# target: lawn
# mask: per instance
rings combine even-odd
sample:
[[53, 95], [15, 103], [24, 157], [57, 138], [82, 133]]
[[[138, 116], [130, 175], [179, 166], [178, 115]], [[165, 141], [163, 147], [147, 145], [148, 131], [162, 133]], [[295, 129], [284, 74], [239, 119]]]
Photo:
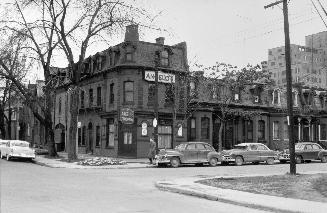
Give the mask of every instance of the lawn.
[[293, 198], [300, 199], [323, 202], [327, 202], [327, 174], [302, 175], [302, 174], [294, 176], [286, 174], [287, 175], [265, 176], [248, 177], [232, 178], [221, 178], [209, 179], [198, 181], [198, 183], [220, 188], [224, 188], [243, 191], [254, 193]]

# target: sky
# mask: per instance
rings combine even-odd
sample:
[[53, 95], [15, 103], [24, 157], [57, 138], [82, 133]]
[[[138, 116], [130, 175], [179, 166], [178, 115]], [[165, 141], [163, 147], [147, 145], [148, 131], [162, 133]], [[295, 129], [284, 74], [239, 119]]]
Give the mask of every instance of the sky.
[[[164, 43], [171, 45], [182, 41], [186, 41], [188, 46], [188, 58], [191, 63], [198, 63], [207, 66], [213, 65], [217, 62], [224, 62], [241, 67], [249, 64], [256, 64], [268, 59], [268, 49], [280, 46], [284, 46], [284, 37], [282, 5], [267, 9], [263, 7], [277, 0], [145, 0], [144, 3], [150, 8], [162, 10], [161, 16], [157, 20], [159, 25], [169, 30], [169, 33], [163, 33], [166, 39]], [[310, 0], [290, 0], [289, 5], [290, 39], [293, 44], [305, 45], [305, 36], [327, 30], [327, 28], [315, 10]], [[151, 32], [142, 36], [142, 39], [149, 41], [154, 41], [156, 37], [162, 36], [160, 32]], [[325, 7], [327, 10], [327, 1], [321, 0]], [[318, 6], [317, 0], [312, 1]], [[325, 22], [327, 22], [327, 16], [325, 16]]]
[[[195, 63], [207, 66], [211, 66], [218, 62], [223, 62], [242, 67], [248, 64], [258, 64], [268, 58], [268, 49], [284, 45], [283, 17], [282, 4], [264, 10], [264, 6], [276, 1], [277, 0], [130, 0], [151, 12], [153, 14], [160, 14], [154, 19], [154, 23], [159, 27], [166, 30], [162, 31], [145, 29], [140, 26], [140, 40], [150, 42], [154, 42], [157, 37], [165, 37], [165, 44], [172, 45], [185, 41], [188, 48], [188, 58], [190, 66]], [[289, 0], [290, 39], [292, 44], [304, 45], [306, 35], [313, 34], [327, 30], [327, 28], [313, 7], [312, 1], [318, 6], [318, 0], [293, 0]], [[102, 44], [94, 45], [88, 50], [87, 55], [92, 55], [109, 47], [121, 43], [124, 39], [123, 33], [112, 40], [110, 44], [106, 46]], [[54, 61], [53, 66], [64, 67], [67, 65], [67, 61], [58, 59]], [[42, 79], [42, 73], [41, 68], [37, 68], [31, 78]], [[327, 10], [327, 0], [320, 0], [324, 5]], [[327, 16], [320, 10], [326, 23], [327, 23]], [[10, 0], [0, 0], [1, 1], [12, 1]]]

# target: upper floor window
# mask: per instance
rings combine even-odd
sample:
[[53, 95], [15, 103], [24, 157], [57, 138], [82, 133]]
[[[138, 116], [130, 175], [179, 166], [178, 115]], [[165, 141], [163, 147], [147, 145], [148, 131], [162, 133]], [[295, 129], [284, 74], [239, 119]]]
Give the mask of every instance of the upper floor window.
[[240, 100], [240, 96], [239, 93], [235, 93], [234, 96], [234, 101], [239, 101]]
[[125, 83], [124, 81], [124, 102], [133, 102], [134, 100], [134, 82], [130, 81], [126, 81]]
[[172, 84], [168, 84], [166, 85], [165, 98], [165, 103], [168, 104], [173, 104], [174, 102], [175, 97], [173, 96], [175, 96], [174, 91], [174, 86]]
[[110, 92], [109, 103], [112, 104], [114, 103], [114, 83], [111, 83], [110, 86]]
[[84, 103], [85, 93], [82, 89], [81, 94], [81, 99], [80, 100], [81, 108], [84, 108]]
[[125, 60], [128, 61], [133, 61], [134, 60], [133, 57], [134, 48], [131, 46], [127, 46], [125, 50], [126, 50]]
[[273, 93], [273, 104], [279, 104], [280, 102], [279, 91], [278, 90], [274, 90]]
[[169, 66], [169, 54], [167, 50], [163, 50], [165, 51], [160, 52], [160, 65], [163, 66]]
[[155, 84], [151, 83], [149, 83], [148, 86], [148, 105], [152, 105], [154, 104], [155, 90]]
[[209, 134], [210, 128], [209, 130], [210, 125], [209, 120], [210, 122], [209, 118], [205, 117], [202, 117], [201, 120], [201, 138], [204, 139], [209, 139], [209, 135], [210, 133]]
[[93, 103], [93, 89], [89, 89], [89, 107], [92, 107]]
[[191, 81], [190, 84], [190, 93], [191, 97], [192, 97], [196, 96], [196, 86], [194, 81]]
[[101, 87], [97, 87], [97, 106], [100, 106], [101, 104], [101, 89], [102, 91]]

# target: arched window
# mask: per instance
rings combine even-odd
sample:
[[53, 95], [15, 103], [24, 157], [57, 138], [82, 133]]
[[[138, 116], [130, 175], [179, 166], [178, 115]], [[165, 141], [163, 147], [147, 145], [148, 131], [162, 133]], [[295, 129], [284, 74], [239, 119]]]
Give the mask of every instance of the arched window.
[[258, 123], [258, 139], [260, 140], [264, 140], [265, 138], [265, 121], [261, 120], [259, 120]]
[[209, 139], [210, 129], [209, 130], [210, 125], [209, 120], [210, 122], [209, 118], [205, 117], [202, 117], [201, 120], [201, 138], [204, 139]]

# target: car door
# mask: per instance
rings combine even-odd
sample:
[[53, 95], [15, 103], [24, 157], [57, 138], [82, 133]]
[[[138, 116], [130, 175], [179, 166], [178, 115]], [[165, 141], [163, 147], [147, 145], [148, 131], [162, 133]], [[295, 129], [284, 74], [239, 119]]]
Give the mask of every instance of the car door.
[[258, 149], [257, 151], [258, 146], [255, 144], [251, 144], [253, 145], [249, 145], [247, 151], [246, 150], [243, 156], [245, 161], [249, 162], [260, 161], [260, 155]]
[[311, 144], [306, 144], [305, 146], [302, 154], [303, 160], [306, 160], [315, 159], [314, 156], [313, 149]]
[[272, 150], [271, 150], [267, 147], [264, 145], [258, 145], [258, 150], [260, 157], [260, 161], [265, 161], [269, 158], [267, 157], [272, 157], [274, 155]]
[[319, 153], [321, 149], [322, 148], [315, 144], [312, 144], [313, 151], [312, 149], [313, 157], [313, 159], [319, 159], [318, 156]]
[[188, 144], [184, 152], [184, 157], [185, 163], [193, 163], [198, 161], [198, 150], [196, 149], [196, 145], [195, 143], [191, 143], [189, 144]]
[[207, 156], [210, 151], [210, 150], [206, 148], [204, 144], [200, 143], [196, 144], [196, 145], [198, 152], [198, 161], [201, 162], [206, 162], [208, 161]]

